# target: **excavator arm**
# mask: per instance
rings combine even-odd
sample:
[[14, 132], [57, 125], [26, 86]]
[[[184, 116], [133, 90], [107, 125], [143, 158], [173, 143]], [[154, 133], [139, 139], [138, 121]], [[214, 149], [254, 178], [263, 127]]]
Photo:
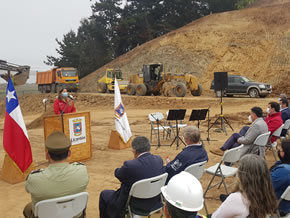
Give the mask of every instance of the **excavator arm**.
[[[0, 77], [7, 81], [8, 81], [9, 75], [12, 77], [13, 77], [14, 85], [21, 85], [25, 84], [28, 78], [29, 78], [30, 66], [23, 66], [7, 62], [8, 61], [0, 60], [0, 73]], [[2, 71], [8, 71], [6, 72], [1, 72]], [[16, 72], [15, 74], [11, 72]]]

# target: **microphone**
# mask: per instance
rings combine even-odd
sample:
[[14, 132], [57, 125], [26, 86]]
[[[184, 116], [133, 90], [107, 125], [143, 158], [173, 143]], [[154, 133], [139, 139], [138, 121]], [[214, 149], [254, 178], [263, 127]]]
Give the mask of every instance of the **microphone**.
[[74, 100], [74, 97], [72, 95], [68, 95], [68, 97], [72, 100]]

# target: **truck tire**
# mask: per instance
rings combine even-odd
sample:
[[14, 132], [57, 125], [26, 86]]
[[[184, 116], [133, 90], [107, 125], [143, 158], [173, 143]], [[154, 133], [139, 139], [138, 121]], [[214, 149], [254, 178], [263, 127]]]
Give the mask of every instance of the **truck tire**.
[[174, 93], [176, 96], [177, 97], [184, 97], [186, 95], [187, 89], [185, 85], [186, 84], [184, 84], [180, 82], [178, 82], [175, 87], [174, 89]]
[[128, 83], [127, 90], [127, 94], [130, 95], [135, 95], [136, 91], [136, 89], [135, 85], [130, 83], [129, 85]]
[[251, 88], [248, 93], [251, 98], [255, 98], [259, 97], [259, 92], [257, 88]]
[[136, 88], [136, 95], [139, 96], [145, 96], [147, 92], [147, 89], [145, 85], [143, 84], [138, 84]]
[[202, 93], [202, 87], [199, 83], [198, 85], [198, 89], [196, 90], [191, 90], [191, 94], [194, 96], [200, 96]]
[[97, 84], [97, 89], [98, 93], [106, 93], [107, 91], [107, 84], [103, 83], [105, 82], [101, 82]]

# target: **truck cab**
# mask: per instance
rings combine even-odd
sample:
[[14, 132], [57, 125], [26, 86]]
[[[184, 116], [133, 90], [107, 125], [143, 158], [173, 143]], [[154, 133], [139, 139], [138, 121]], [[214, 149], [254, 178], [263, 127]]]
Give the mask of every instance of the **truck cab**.
[[108, 68], [110, 69], [106, 69], [105, 75], [100, 79], [98, 80], [97, 87], [97, 91], [100, 93], [105, 93], [108, 91], [111, 93], [115, 92], [114, 91], [114, 86], [115, 76], [118, 81], [119, 87], [121, 92], [125, 92], [127, 87], [127, 84], [123, 84], [122, 72], [121, 69], [117, 68]]
[[58, 91], [64, 88], [65, 88], [69, 91], [77, 91], [79, 88], [79, 81], [78, 72], [76, 68], [68, 67], [62, 67], [60, 68], [56, 68], [56, 90]]

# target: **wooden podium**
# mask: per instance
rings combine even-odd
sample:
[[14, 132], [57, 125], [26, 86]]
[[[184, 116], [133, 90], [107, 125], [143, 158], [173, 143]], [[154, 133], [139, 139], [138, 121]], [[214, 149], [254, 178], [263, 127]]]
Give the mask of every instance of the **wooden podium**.
[[67, 137], [71, 139], [72, 144], [71, 149], [71, 155], [68, 162], [83, 161], [91, 159], [92, 154], [91, 143], [92, 145], [91, 134], [90, 112], [83, 112], [81, 113], [75, 113], [63, 114], [63, 116], [58, 115], [46, 117], [43, 118], [44, 126], [44, 139], [46, 140], [49, 135], [53, 132], [57, 130], [63, 132]]

